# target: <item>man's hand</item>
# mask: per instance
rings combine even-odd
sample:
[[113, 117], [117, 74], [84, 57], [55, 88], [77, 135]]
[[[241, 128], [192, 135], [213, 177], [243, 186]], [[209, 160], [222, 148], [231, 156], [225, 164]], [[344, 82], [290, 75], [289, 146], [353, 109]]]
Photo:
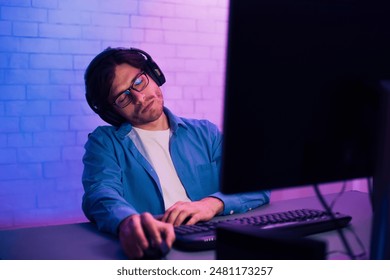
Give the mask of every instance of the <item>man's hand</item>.
[[191, 202], [178, 202], [173, 205], [166, 211], [161, 220], [161, 221], [166, 222], [172, 224], [176, 226], [184, 223], [190, 225], [194, 224], [200, 221], [208, 221], [216, 215], [223, 211], [224, 204], [220, 199], [212, 197], [207, 197], [199, 201]]
[[164, 238], [169, 248], [171, 248], [175, 238], [174, 230], [172, 225], [167, 223], [156, 220], [150, 213], [144, 213], [142, 214], [135, 214], [128, 217], [122, 221], [119, 227], [119, 238], [122, 248], [127, 256], [131, 259], [138, 259], [144, 257], [144, 251], [150, 246], [156, 246], [161, 243]]

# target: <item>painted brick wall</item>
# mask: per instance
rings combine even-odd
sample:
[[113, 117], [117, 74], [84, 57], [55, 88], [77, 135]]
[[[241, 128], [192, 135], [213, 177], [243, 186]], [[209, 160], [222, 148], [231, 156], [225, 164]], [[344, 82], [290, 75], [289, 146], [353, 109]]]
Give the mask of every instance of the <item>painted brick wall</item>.
[[[228, 0], [25, 0], [0, 0], [0, 229], [48, 224], [56, 224], [86, 220], [80, 208], [83, 191], [81, 181], [83, 147], [87, 136], [97, 125], [104, 124], [89, 108], [84, 98], [83, 74], [87, 65], [96, 54], [108, 46], [137, 47], [149, 52], [163, 70], [168, 80], [163, 87], [167, 106], [179, 115], [198, 118], [207, 118], [221, 127], [222, 115]], [[313, 191], [307, 188], [274, 191], [271, 199], [276, 200], [313, 195]], [[367, 190], [364, 180], [348, 181], [348, 189]], [[334, 192], [341, 188], [341, 183], [330, 187], [325, 186], [325, 192]]]
[[83, 146], [88, 133], [103, 122], [89, 108], [84, 98], [83, 74], [88, 63], [96, 54], [108, 46], [137, 47], [149, 52], [166, 74], [167, 82], [163, 87], [167, 106], [180, 116], [206, 118], [221, 126], [225, 57], [225, 47], [228, 0], [222, 0], [64, 0], [0, 0], [0, 228], [9, 228], [48, 224], [55, 224], [86, 220], [80, 208], [83, 191], [81, 182]]

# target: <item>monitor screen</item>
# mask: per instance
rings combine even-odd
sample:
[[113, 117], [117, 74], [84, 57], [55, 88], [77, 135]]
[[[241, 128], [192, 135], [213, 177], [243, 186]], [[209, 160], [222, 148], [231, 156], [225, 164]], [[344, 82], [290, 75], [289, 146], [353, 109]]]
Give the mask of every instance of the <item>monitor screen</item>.
[[225, 102], [223, 132], [224, 136], [223, 159], [221, 179], [221, 192], [232, 193], [299, 186], [372, 176], [375, 158], [375, 138], [377, 130], [378, 92], [382, 89], [383, 82], [390, 79], [390, 1], [380, 0], [274, 0], [270, 1], [248, 0], [231, 0], [230, 5], [228, 39]]

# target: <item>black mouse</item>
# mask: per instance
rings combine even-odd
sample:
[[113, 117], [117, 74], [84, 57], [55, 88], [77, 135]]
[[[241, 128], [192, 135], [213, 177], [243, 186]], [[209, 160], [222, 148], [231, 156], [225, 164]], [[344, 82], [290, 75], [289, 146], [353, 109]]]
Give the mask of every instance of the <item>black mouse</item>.
[[143, 260], [144, 259], [150, 259], [148, 260], [157, 259], [161, 259], [167, 255], [170, 250], [164, 239], [162, 242], [162, 243], [156, 246], [149, 246], [144, 252]]

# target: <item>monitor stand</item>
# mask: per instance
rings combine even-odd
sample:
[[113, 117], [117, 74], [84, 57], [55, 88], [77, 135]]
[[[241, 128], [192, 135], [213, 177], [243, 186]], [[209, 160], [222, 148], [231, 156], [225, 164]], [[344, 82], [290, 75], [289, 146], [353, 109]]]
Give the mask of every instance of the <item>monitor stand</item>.
[[325, 242], [304, 237], [290, 236], [285, 232], [278, 234], [269, 230], [265, 232], [253, 226], [237, 226], [225, 225], [217, 228], [216, 259], [221, 260], [322, 260], [326, 259], [327, 246]]

